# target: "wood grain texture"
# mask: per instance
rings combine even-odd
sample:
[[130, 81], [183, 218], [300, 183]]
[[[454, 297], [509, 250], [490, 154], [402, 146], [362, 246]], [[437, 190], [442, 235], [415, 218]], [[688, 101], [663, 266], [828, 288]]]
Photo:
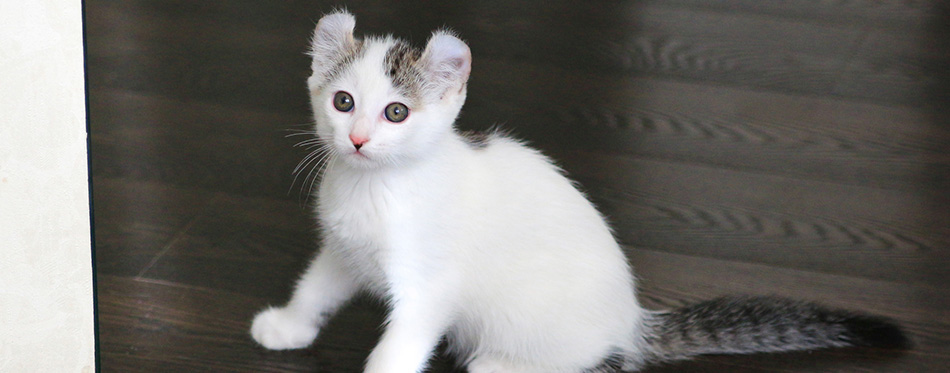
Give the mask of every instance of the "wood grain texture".
[[935, 6], [932, 2], [922, 1], [888, 0], [762, 0], [657, 0], [649, 2], [658, 4], [678, 6], [690, 9], [703, 9], [734, 13], [756, 14], [773, 18], [788, 19], [836, 25], [855, 25], [899, 28], [923, 23]]
[[[393, 33], [421, 45], [433, 29], [449, 25], [470, 43], [474, 59], [467, 103], [457, 125], [462, 130], [478, 130], [499, 126], [547, 153], [565, 169], [610, 220], [637, 274], [642, 303], [653, 309], [674, 307], [724, 294], [775, 294], [893, 317], [905, 327], [916, 346], [905, 352], [851, 349], [795, 354], [702, 357], [693, 361], [651, 368], [646, 372], [942, 372], [950, 365], [948, 272], [950, 256], [950, 122], [944, 108], [950, 92], [950, 10], [936, 1], [873, 0], [688, 0], [508, 2], [500, 0], [397, 4], [359, 0], [345, 5], [358, 16], [357, 34]], [[248, 334], [250, 319], [260, 308], [287, 301], [295, 279], [319, 246], [314, 219], [291, 171], [305, 154], [288, 135], [311, 123], [305, 81], [310, 65], [304, 53], [316, 19], [339, 4], [319, 1], [86, 1], [91, 157], [94, 189], [101, 365], [103, 371], [358, 372], [379, 335], [385, 308], [363, 297], [341, 311], [311, 348], [278, 353], [255, 346]], [[452, 360], [439, 354], [429, 372], [459, 372]]]
[[[184, 187], [202, 187], [206, 189], [247, 194], [261, 194], [279, 198], [288, 196], [293, 184], [293, 176], [290, 172], [303, 154], [288, 151], [297, 140], [286, 136], [294, 131], [304, 128], [313, 121], [306, 113], [292, 114], [211, 103], [152, 93], [144, 93], [127, 89], [92, 89], [90, 97], [90, 115], [98, 119], [91, 124], [91, 139], [96, 155], [91, 163], [95, 176], [147, 180]], [[237, 177], [228, 170], [244, 170], [246, 177]]]
[[[923, 110], [717, 86], [702, 85], [649, 78], [617, 79], [608, 74], [574, 73], [558, 68], [546, 68], [489, 59], [481, 65], [501, 78], [478, 88], [493, 93], [484, 106], [506, 105], [509, 122], [517, 123], [517, 133], [546, 147], [548, 141], [558, 148], [583, 148], [610, 153], [694, 163], [706, 163], [720, 167], [858, 185], [915, 190], [922, 184], [931, 185], [937, 190], [950, 186], [947, 172], [928, 172], [945, 168], [950, 155], [950, 130]], [[546, 91], [546, 101], [533, 100], [531, 92]], [[471, 122], [463, 116], [463, 123]]]

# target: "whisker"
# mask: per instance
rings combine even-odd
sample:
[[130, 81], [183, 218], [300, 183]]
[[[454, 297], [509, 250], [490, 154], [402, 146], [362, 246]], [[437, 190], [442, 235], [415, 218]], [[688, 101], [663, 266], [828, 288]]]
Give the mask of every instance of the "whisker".
[[[332, 165], [336, 162], [332, 162], [336, 152], [331, 149], [331, 151], [327, 152], [319, 166], [319, 168], [310, 181], [305, 201], [305, 203], [309, 202], [309, 199], [312, 195], [313, 191], [313, 187], [318, 177], [332, 170]], [[317, 167], [314, 167], [315, 170]]]
[[315, 163], [308, 174], [308, 178], [304, 180], [306, 182], [307, 179], [310, 179], [310, 188], [312, 191], [312, 186], [316, 178], [320, 175], [322, 171], [326, 166], [331, 156], [330, 152], [325, 152], [327, 153], [323, 153], [319, 160]]
[[303, 168], [305, 164], [307, 164], [314, 158], [319, 156], [324, 150], [323, 148], [319, 148], [319, 149], [312, 151], [300, 161], [294, 169], [292, 173], [296, 174]]
[[295, 167], [292, 172], [295, 176], [294, 182], [291, 186], [292, 188], [295, 183], [297, 178], [301, 172], [303, 170], [309, 167], [314, 160], [320, 158], [324, 153], [328, 152], [328, 147], [323, 143], [319, 141], [314, 142], [309, 142], [310, 145], [306, 149], [310, 151], [306, 156], [301, 159]]
[[[333, 147], [325, 142], [321, 141], [311, 141], [306, 141], [310, 145], [308, 149], [316, 149], [312, 151], [298, 163], [293, 172], [295, 176], [291, 186], [291, 190], [305, 170], [307, 173], [301, 183], [301, 188], [298, 197], [302, 200], [304, 204], [309, 203], [316, 182], [327, 168], [332, 159], [336, 154]], [[303, 195], [306, 190], [306, 196]]]
[[289, 137], [305, 135], [311, 135], [315, 136], [318, 134], [314, 131], [309, 131], [299, 130], [299, 132], [292, 133], [285, 135], [285, 137]]
[[[293, 171], [294, 179], [292, 183], [291, 188], [296, 184], [296, 181], [299, 177], [303, 170], [310, 168], [312, 164], [314, 167], [326, 158], [327, 150], [324, 148], [320, 148], [308, 154], [305, 158], [300, 161]], [[302, 181], [306, 184], [306, 178]]]
[[308, 139], [297, 143], [292, 147], [299, 147], [308, 146], [316, 144], [318, 145], [324, 142], [322, 139], [316, 138], [312, 138], [314, 139]]
[[[296, 124], [292, 125], [289, 126], [293, 127], [312, 127], [316, 125], [316, 121], [311, 119], [310, 121], [303, 123]], [[286, 131], [296, 131], [300, 129], [292, 128], [287, 128]]]
[[[307, 151], [306, 155], [297, 163], [292, 172], [294, 177], [288, 191], [289, 195], [300, 179], [300, 191], [297, 197], [302, 200], [304, 204], [308, 203], [316, 183], [320, 176], [328, 167], [335, 155], [334, 148], [323, 139], [319, 137], [315, 127], [315, 122], [309, 122], [298, 126], [306, 126], [306, 128], [289, 128], [282, 130], [286, 132], [285, 138], [304, 136], [308, 137], [293, 145], [293, 148], [302, 148]], [[303, 196], [304, 191], [307, 195]], [[302, 174], [304, 177], [301, 181]]]

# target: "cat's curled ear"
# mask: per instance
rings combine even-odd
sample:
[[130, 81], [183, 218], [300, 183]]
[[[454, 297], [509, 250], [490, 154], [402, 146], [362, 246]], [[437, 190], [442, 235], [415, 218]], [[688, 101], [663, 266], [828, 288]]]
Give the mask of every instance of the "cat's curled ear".
[[330, 74], [332, 69], [337, 66], [339, 61], [356, 52], [357, 42], [352, 35], [355, 25], [355, 17], [345, 11], [338, 11], [321, 17], [314, 31], [309, 54], [312, 56], [312, 68], [311, 87], [325, 80]]
[[472, 56], [469, 47], [461, 40], [449, 31], [441, 30], [433, 33], [421, 57], [422, 66], [426, 82], [425, 87], [426, 93], [436, 99], [441, 99], [448, 95], [464, 94], [471, 69]]

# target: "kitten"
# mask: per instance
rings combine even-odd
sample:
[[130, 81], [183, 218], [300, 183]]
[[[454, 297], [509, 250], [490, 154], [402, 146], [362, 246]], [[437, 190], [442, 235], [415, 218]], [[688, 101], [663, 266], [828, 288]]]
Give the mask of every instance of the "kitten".
[[256, 315], [250, 332], [255, 340], [268, 349], [294, 349], [310, 345], [327, 319], [358, 291], [367, 291], [387, 301], [390, 311], [382, 338], [369, 356], [365, 372], [421, 372], [442, 337], [447, 341], [448, 349], [469, 372], [584, 372], [639, 369], [647, 364], [687, 358], [698, 354], [770, 352], [845, 346], [901, 347], [907, 342], [899, 328], [889, 320], [821, 307], [807, 303], [769, 297], [726, 297], [663, 313], [642, 309], [638, 303], [631, 269], [603, 217], [548, 158], [512, 139], [495, 133], [478, 142], [469, 141], [452, 128], [464, 101], [472, 61], [468, 46], [448, 31], [435, 31], [423, 51], [391, 37], [353, 38], [354, 17], [342, 11], [321, 18], [312, 40], [313, 73], [308, 82], [316, 124], [314, 141], [323, 146], [304, 161], [309, 164], [325, 156], [316, 209], [323, 235], [323, 247], [302, 276], [287, 306], [267, 309]]

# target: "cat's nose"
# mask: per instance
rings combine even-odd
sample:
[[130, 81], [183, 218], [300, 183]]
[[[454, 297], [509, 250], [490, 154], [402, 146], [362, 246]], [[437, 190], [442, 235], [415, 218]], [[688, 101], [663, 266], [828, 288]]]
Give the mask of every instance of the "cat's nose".
[[349, 137], [354, 146], [356, 150], [359, 150], [365, 143], [369, 141], [369, 139], [365, 137], [359, 136], [350, 133]]

